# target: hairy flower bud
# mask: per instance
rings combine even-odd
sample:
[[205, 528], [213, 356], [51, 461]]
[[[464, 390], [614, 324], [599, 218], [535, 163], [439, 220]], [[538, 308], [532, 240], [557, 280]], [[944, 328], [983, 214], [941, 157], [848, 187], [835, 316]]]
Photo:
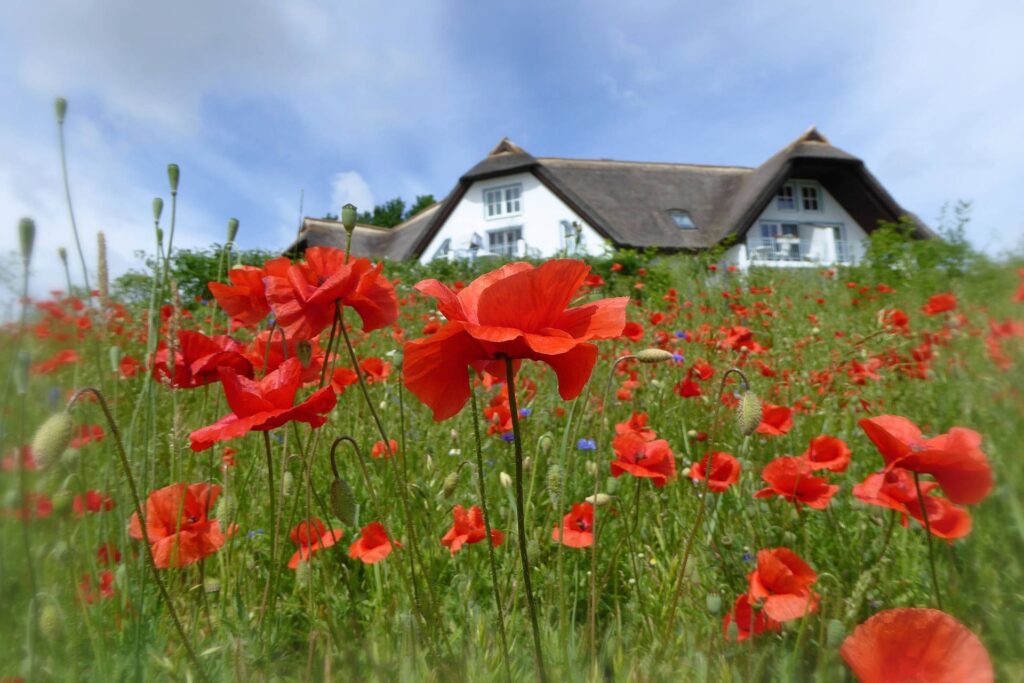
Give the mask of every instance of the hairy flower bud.
[[341, 221], [344, 227], [347, 232], [352, 232], [357, 222], [357, 211], [356, 206], [350, 203], [346, 203], [341, 210]]
[[834, 649], [839, 647], [845, 638], [845, 629], [842, 622], [833, 618], [828, 621], [827, 626], [827, 644], [830, 649]]
[[66, 99], [62, 97], [55, 98], [55, 112], [57, 121], [59, 125], [63, 124], [66, 115], [67, 107], [67, 103]]
[[27, 267], [31, 259], [35, 239], [36, 227], [33, 219], [25, 217], [19, 220], [18, 227], [21, 253], [23, 264]]
[[737, 426], [741, 434], [746, 435], [753, 433], [761, 422], [762, 418], [762, 403], [758, 396], [751, 391], [747, 390], [740, 398], [739, 404], [736, 416]]
[[601, 507], [611, 502], [612, 496], [606, 493], [597, 493], [586, 497], [584, 500], [597, 507]]
[[285, 471], [282, 477], [281, 488], [283, 496], [286, 499], [292, 495], [294, 488], [294, 475], [289, 471]]
[[39, 630], [44, 639], [48, 641], [55, 641], [60, 637], [62, 622], [60, 612], [56, 606], [51, 603], [46, 603], [40, 611], [38, 622]]
[[170, 188], [172, 195], [176, 194], [178, 189], [180, 176], [180, 167], [176, 164], [172, 163], [167, 165], [167, 171]]
[[642, 363], [647, 363], [649, 364], [665, 362], [673, 359], [673, 354], [666, 350], [657, 348], [648, 348], [640, 351], [635, 354], [636, 359]]
[[227, 229], [227, 244], [233, 244], [237, 235], [239, 227], [239, 220], [233, 217], [228, 220]]
[[69, 446], [73, 435], [73, 421], [70, 414], [66, 411], [60, 411], [49, 418], [40, 426], [33, 437], [32, 446], [32, 452], [39, 467], [44, 468], [59, 458]]
[[459, 472], [455, 471], [446, 476], [443, 482], [441, 491], [442, 495], [445, 499], [450, 499], [454, 493], [459, 483]]
[[503, 471], [499, 475], [499, 479], [501, 484], [504, 488], [508, 488], [512, 485], [513, 481], [511, 476], [507, 473]]
[[351, 487], [344, 478], [339, 478], [332, 481], [329, 495], [331, 512], [341, 520], [343, 524], [350, 526], [354, 526], [356, 522], [357, 505], [354, 493]]
[[155, 222], [159, 222], [162, 212], [164, 204], [163, 199], [159, 197], [157, 197], [152, 200], [152, 205], [153, 217]]

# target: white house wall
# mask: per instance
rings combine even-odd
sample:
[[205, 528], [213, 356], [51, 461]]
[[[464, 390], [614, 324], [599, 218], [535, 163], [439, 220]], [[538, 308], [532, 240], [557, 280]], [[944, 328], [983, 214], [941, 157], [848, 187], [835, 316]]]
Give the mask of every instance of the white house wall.
[[[582, 227], [581, 252], [591, 255], [600, 255], [606, 251], [604, 239], [578, 215], [565, 204], [531, 173], [520, 173], [476, 182], [470, 187], [420, 257], [420, 262], [429, 262], [445, 239], [450, 239], [450, 250], [457, 251], [468, 249], [474, 233], [480, 236], [486, 250], [489, 231], [521, 226], [523, 239], [528, 249], [537, 249], [540, 257], [552, 257], [565, 250], [561, 221], [578, 222]], [[487, 218], [484, 194], [487, 189], [517, 184], [521, 184], [521, 213], [511, 216]]]
[[[863, 256], [867, 234], [834, 197], [818, 184], [819, 195], [823, 198], [821, 211], [791, 210], [779, 209], [775, 198], [750, 227], [743, 238], [727, 250], [723, 258], [724, 263], [745, 269], [751, 265], [766, 265], [782, 267], [809, 267], [835, 264], [835, 247], [823, 231], [813, 229], [813, 224], [837, 225], [842, 227], [849, 252], [849, 262], [859, 263]], [[763, 222], [799, 224], [801, 240], [812, 258], [806, 261], [757, 261], [752, 263], [751, 258], [755, 239], [761, 237], [761, 226]], [[793, 180], [797, 183], [801, 182], [798, 178]]]

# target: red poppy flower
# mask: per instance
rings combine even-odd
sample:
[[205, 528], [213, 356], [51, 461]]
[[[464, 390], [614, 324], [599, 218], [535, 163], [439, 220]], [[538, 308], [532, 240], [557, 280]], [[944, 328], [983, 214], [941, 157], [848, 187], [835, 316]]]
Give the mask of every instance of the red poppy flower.
[[83, 495], [76, 495], [73, 500], [72, 509], [76, 516], [82, 516], [87, 512], [96, 513], [113, 510], [114, 504], [114, 500], [106, 495], [94, 490], [89, 490]]
[[97, 563], [101, 566], [113, 565], [120, 562], [122, 556], [120, 551], [113, 545], [109, 543], [103, 543], [97, 550]]
[[590, 377], [597, 355], [597, 348], [588, 341], [618, 337], [624, 328], [627, 298], [605, 299], [572, 308], [567, 308], [589, 271], [589, 266], [578, 260], [549, 260], [536, 268], [525, 262], [511, 263], [478, 278], [466, 288], [456, 293], [436, 280], [426, 280], [415, 286], [418, 290], [437, 299], [437, 306], [449, 322], [431, 337], [406, 343], [403, 369], [406, 385], [418, 398], [432, 409], [435, 421], [444, 420], [458, 413], [470, 396], [469, 365], [504, 378], [503, 357], [539, 360], [549, 365], [557, 375], [561, 398], [568, 400], [577, 397]]
[[592, 504], [587, 502], [573, 504], [571, 512], [564, 516], [562, 526], [555, 526], [552, 533], [552, 540], [574, 548], [583, 548], [590, 547], [593, 543], [593, 527], [594, 517]]
[[245, 327], [257, 327], [271, 311], [267, 301], [263, 281], [264, 277], [287, 277], [287, 271], [291, 263], [289, 259], [281, 257], [266, 262], [262, 268], [251, 266], [238, 266], [230, 270], [228, 274], [231, 285], [215, 282], [208, 282], [208, 288], [223, 310], [238, 324]]
[[824, 469], [839, 473], [844, 472], [850, 464], [851, 456], [851, 451], [847, 444], [840, 439], [825, 434], [812, 439], [807, 450], [800, 457], [810, 464], [812, 470]]
[[644, 332], [643, 326], [635, 322], [627, 322], [623, 328], [621, 336], [634, 342], [638, 342], [643, 338]]
[[[738, 481], [741, 471], [740, 462], [730, 453], [713, 451], [706, 454], [704, 458], [693, 465], [690, 469], [690, 478], [694, 481], [702, 481], [707, 477], [708, 490], [715, 493], [722, 493]], [[710, 476], [705, 475], [710, 459]]]
[[[484, 540], [486, 536], [483, 514], [479, 506], [473, 506], [467, 511], [460, 505], [455, 505], [453, 509], [453, 525], [441, 540], [442, 545], [449, 548], [453, 557], [464, 544], [474, 544]], [[491, 527], [491, 542], [494, 547], [500, 546], [504, 541], [504, 535], [500, 530]]]
[[655, 430], [647, 427], [648, 417], [647, 413], [641, 412], [633, 412], [629, 420], [615, 425], [615, 430], [617, 434], [621, 434], [631, 432], [635, 433], [646, 441], [654, 440], [657, 436]]
[[243, 436], [252, 430], [268, 431], [292, 421], [306, 422], [314, 428], [320, 427], [327, 420], [326, 415], [335, 407], [336, 395], [330, 386], [319, 389], [303, 402], [297, 405], [292, 405], [301, 381], [301, 362], [295, 357], [289, 359], [273, 372], [256, 382], [234, 373], [231, 368], [221, 368], [220, 375], [227, 402], [233, 412], [213, 424], [193, 431], [190, 435], [192, 451], [203, 451], [218, 442]]
[[261, 370], [264, 375], [276, 370], [287, 358], [296, 357], [302, 360], [303, 355], [299, 353], [299, 346], [305, 344], [309, 345], [309, 362], [303, 366], [301, 377], [303, 383], [318, 382], [322, 373], [325, 351], [319, 348], [319, 337], [303, 340], [292, 338], [285, 342], [283, 332], [264, 330], [254, 338], [245, 353], [255, 369]]
[[892, 415], [861, 419], [859, 424], [884, 458], [887, 468], [898, 467], [933, 476], [952, 503], [971, 504], [979, 502], [987, 496], [993, 487], [992, 471], [985, 454], [980, 450], [981, 438], [978, 433], [968, 429], [955, 427], [945, 434], [929, 439], [923, 437], [919, 428], [906, 418]]
[[922, 307], [922, 311], [927, 315], [931, 316], [957, 309], [957, 300], [954, 294], [949, 292], [932, 295], [926, 304]]
[[937, 683], [991, 683], [994, 679], [993, 665], [986, 649], [977, 636], [951, 616], [938, 610], [925, 608], [898, 608], [879, 612], [857, 627], [841, 646], [840, 655], [862, 683], [910, 683], [918, 681], [933, 681]]
[[390, 452], [382, 439], [375, 442], [371, 450], [371, 456], [374, 458], [386, 458], [393, 454], [397, 453], [398, 449], [398, 442], [394, 439], [389, 439]]
[[399, 543], [390, 539], [383, 525], [379, 522], [372, 522], [361, 529], [360, 536], [349, 548], [349, 557], [360, 560], [366, 564], [374, 564], [383, 560], [392, 552], [394, 546], [402, 547]]
[[767, 617], [780, 623], [800, 618], [817, 610], [818, 595], [809, 588], [817, 581], [817, 573], [803, 560], [788, 548], [781, 547], [773, 549], [758, 551], [757, 568], [749, 576], [749, 587], [748, 596], [754, 603], [762, 603], [762, 608]]
[[290, 531], [290, 539], [299, 547], [290, 559], [288, 565], [289, 569], [296, 569], [300, 562], [309, 561], [313, 553], [317, 552], [322, 549], [332, 547], [342, 536], [345, 530], [341, 529], [327, 530], [323, 522], [318, 518], [313, 517], [300, 523]]
[[153, 377], [176, 388], [192, 388], [218, 381], [221, 368], [230, 368], [237, 374], [251, 378], [253, 374], [252, 362], [243, 355], [244, 346], [227, 336], [218, 336], [208, 337], [200, 332], [189, 330], [178, 331], [178, 346], [175, 350], [173, 360], [173, 374], [170, 367], [168, 346], [160, 341], [153, 365]]
[[93, 577], [88, 574], [83, 575], [79, 587], [81, 597], [88, 604], [92, 604], [97, 601], [112, 598], [115, 593], [113, 584], [115, 578], [113, 573], [109, 570], [104, 570], [99, 575], [98, 585], [93, 589]]
[[363, 321], [363, 331], [368, 332], [394, 323], [398, 316], [397, 299], [393, 285], [381, 275], [383, 264], [374, 265], [366, 258], [349, 258], [346, 264], [344, 251], [327, 247], [310, 247], [305, 252], [305, 262], [291, 265], [284, 276], [270, 275], [264, 279], [266, 298], [275, 315], [278, 326], [284, 329], [289, 338], [309, 339], [332, 324], [336, 302], [354, 309]]
[[771, 619], [761, 609], [755, 612], [747, 594], [741, 594], [735, 601], [733, 609], [723, 617], [723, 634], [728, 640], [729, 634], [729, 626], [732, 622], [737, 624], [736, 642], [742, 642], [746, 640], [752, 635], [758, 635], [766, 630], [777, 631], [781, 629], [781, 624]]
[[70, 448], [80, 449], [89, 444], [95, 442], [102, 442], [105, 437], [105, 433], [100, 425], [82, 425], [79, 429], [77, 435], [73, 437], [69, 444]]
[[59, 351], [47, 360], [34, 364], [30, 368], [30, 373], [35, 375], [52, 373], [60, 367], [78, 362], [79, 358], [77, 352], [73, 349], [65, 349]]
[[[222, 487], [205, 483], [176, 483], [149, 493], [146, 503], [146, 540], [150, 543], [155, 565], [160, 568], [182, 567], [197, 561], [215, 552], [225, 543], [225, 537], [217, 520], [209, 518], [209, 513]], [[129, 536], [141, 540], [143, 536], [137, 513], [132, 513], [129, 526]]]
[[926, 526], [912, 475], [909, 471], [899, 468], [894, 468], [881, 473], [873, 473], [862, 482], [853, 487], [853, 495], [863, 502], [895, 510], [901, 513], [901, 525], [907, 526], [909, 517], [913, 517], [921, 526], [929, 529], [934, 536], [950, 540], [963, 537], [970, 533], [972, 525], [970, 514], [965, 510], [954, 505], [947, 499], [931, 495], [932, 491], [939, 486], [933, 482], [922, 482], [921, 489], [929, 522]]
[[702, 395], [702, 391], [700, 386], [693, 378], [695, 369], [691, 367], [683, 378], [674, 386], [673, 391], [682, 398], [698, 397]]
[[661, 489], [668, 480], [674, 478], [676, 472], [674, 455], [666, 440], [645, 441], [643, 437], [631, 432], [627, 432], [614, 437], [612, 445], [617, 458], [610, 463], [612, 476], [617, 477], [626, 472], [638, 477], [651, 479], [654, 486]]
[[765, 401], [762, 410], [762, 420], [755, 431], [760, 434], [771, 436], [785, 435], [793, 428], [792, 409], [788, 407], [775, 405]]
[[782, 456], [770, 461], [762, 470], [762, 478], [769, 486], [755, 493], [754, 498], [766, 498], [778, 495], [797, 505], [803, 504], [815, 509], [826, 509], [831, 498], [840, 488], [836, 485], [831, 485], [823, 478], [814, 476], [812, 466], [803, 458]]
[[390, 363], [386, 363], [377, 357], [370, 357], [362, 359], [359, 364], [365, 380], [368, 385], [385, 381], [390, 374], [392, 367]]

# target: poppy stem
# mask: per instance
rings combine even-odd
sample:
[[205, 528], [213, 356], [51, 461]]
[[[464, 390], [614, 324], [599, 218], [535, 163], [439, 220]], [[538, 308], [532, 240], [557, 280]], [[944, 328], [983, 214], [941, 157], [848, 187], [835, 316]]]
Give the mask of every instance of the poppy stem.
[[920, 484], [920, 476], [918, 472], [914, 472], [914, 479], [918, 502], [924, 521], [924, 525], [926, 530], [929, 562], [933, 588], [937, 606], [939, 610], [943, 609], [935, 563], [933, 541], [928, 513], [926, 508], [925, 501]]
[[507, 680], [511, 683], [512, 679], [504, 615], [500, 594], [495, 551], [493, 546], [490, 519], [486, 498], [478, 407], [475, 389], [471, 387], [471, 395], [477, 466], [477, 480], [485, 530], [492, 584], [493, 594], [498, 616], [499, 632], [501, 643], [504, 668]]
[[270, 567], [265, 587], [260, 614], [260, 624], [264, 623], [266, 612], [273, 607], [273, 587], [276, 583], [277, 571], [276, 563], [278, 546], [278, 511], [276, 503], [276, 496], [274, 482], [274, 471], [273, 456], [270, 441], [269, 431], [262, 431], [266, 460], [270, 510], [271, 516], [270, 523], [271, 545]]
[[336, 456], [336, 449], [343, 441], [348, 443], [354, 448], [356, 455], [356, 459], [369, 492], [375, 507], [379, 508], [379, 504], [376, 492], [365, 465], [364, 456], [357, 442], [350, 436], [344, 435], [337, 438], [333, 441], [329, 452], [331, 469], [335, 479], [342, 479], [337, 465]]
[[544, 666], [537, 615], [532, 587], [528, 555], [525, 525], [525, 514], [523, 479], [523, 459], [522, 440], [514, 382], [514, 367], [512, 357], [505, 356], [505, 379], [508, 390], [509, 404], [513, 426], [515, 458], [515, 485], [517, 528], [525, 591], [532, 631], [535, 663], [539, 680], [543, 683], [547, 680]]
[[[124, 471], [144, 538], [144, 542], [148, 542], [148, 529], [145, 514], [139, 493], [122, 440], [120, 432], [102, 392], [92, 387], [86, 387], [75, 392], [70, 399], [66, 409], [69, 413], [80, 398], [86, 394], [91, 394], [97, 399], [114, 439], [121, 465]], [[152, 550], [148, 549], [144, 554], [162, 598], [166, 605], [174, 625], [200, 680], [205, 682], [210, 681], [190, 642], [154, 560]]]

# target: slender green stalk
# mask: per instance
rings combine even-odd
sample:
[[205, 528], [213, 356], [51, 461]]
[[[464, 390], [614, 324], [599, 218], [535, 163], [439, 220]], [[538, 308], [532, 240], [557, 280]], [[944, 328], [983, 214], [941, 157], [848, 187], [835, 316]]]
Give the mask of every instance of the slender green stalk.
[[274, 481], [274, 466], [273, 455], [270, 440], [269, 431], [263, 431], [263, 441], [266, 459], [269, 503], [271, 517], [270, 522], [271, 546], [270, 566], [265, 586], [260, 613], [260, 625], [264, 623], [266, 613], [273, 603], [273, 586], [276, 582], [277, 570], [278, 530], [278, 514], [276, 502], [276, 495]]
[[505, 356], [506, 384], [508, 391], [510, 411], [513, 425], [515, 456], [515, 483], [517, 530], [523, 573], [524, 585], [532, 631], [534, 650], [534, 656], [538, 679], [543, 683], [547, 680], [544, 664], [535, 602], [532, 587], [528, 555], [525, 525], [525, 512], [523, 482], [523, 459], [522, 440], [514, 382], [515, 375], [512, 357]]
[[942, 599], [939, 587], [934, 555], [934, 549], [929, 517], [924, 498], [920, 484], [920, 474], [914, 471], [914, 481], [918, 501], [924, 521], [927, 539], [929, 565], [936, 604], [939, 610], [943, 609]]
[[[81, 397], [88, 393], [93, 395], [98, 401], [116, 445], [119, 458], [127, 480], [138, 520], [144, 536], [143, 542], [148, 544], [147, 523], [140, 495], [128, 459], [117, 424], [102, 393], [94, 388], [88, 387], [77, 391], [68, 402], [67, 408], [69, 412]], [[209, 680], [191, 644], [154, 560], [152, 551], [148, 547], [144, 554], [158, 588], [189, 658], [196, 670], [198, 677], [204, 682]]]
[[483, 461], [478, 407], [475, 388], [471, 387], [471, 406], [473, 414], [473, 423], [476, 451], [478, 488], [485, 529], [485, 546], [487, 544], [493, 594], [498, 616], [499, 632], [501, 643], [504, 668], [507, 680], [511, 683], [512, 679], [504, 615], [500, 594], [495, 553], [491, 539], [492, 535], [489, 512], [487, 504], [485, 481], [483, 471]]
[[77, 251], [80, 259], [86, 291], [86, 300], [92, 302], [91, 289], [86, 262], [84, 256], [74, 213], [67, 170], [63, 117], [58, 117], [58, 134], [63, 184], [65, 192], [65, 199]]

